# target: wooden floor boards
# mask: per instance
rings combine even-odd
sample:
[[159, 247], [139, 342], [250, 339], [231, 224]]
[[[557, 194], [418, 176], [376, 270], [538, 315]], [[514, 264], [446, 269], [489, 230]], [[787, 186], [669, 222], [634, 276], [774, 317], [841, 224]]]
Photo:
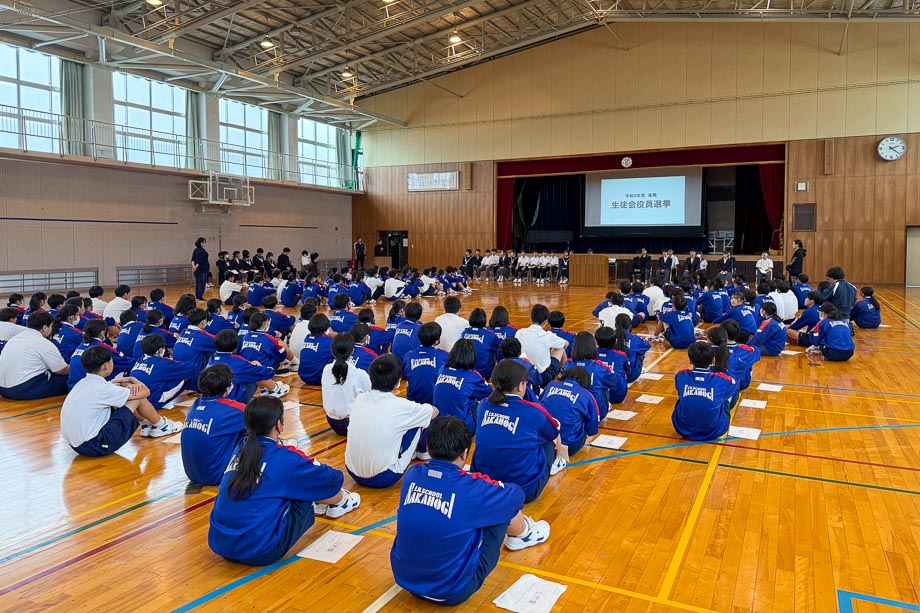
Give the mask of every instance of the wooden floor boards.
[[[859, 611], [920, 610], [920, 290], [879, 289], [886, 329], [857, 332], [857, 355], [846, 365], [808, 360], [805, 355], [765, 358], [755, 367], [752, 387], [742, 397], [768, 401], [765, 409], [738, 407], [732, 423], [762, 429], [761, 439], [694, 443], [681, 440], [670, 426], [674, 372], [689, 366], [685, 353], [656, 344], [645, 362], [663, 378], [637, 381], [621, 408], [639, 413], [632, 421], [605, 421], [602, 432], [629, 437], [621, 452], [587, 448], [525, 512], [550, 522], [553, 531], [548, 545], [502, 554], [500, 565], [462, 610], [493, 610], [492, 600], [526, 572], [569, 586], [555, 610], [648, 612]], [[357, 488], [346, 475], [346, 486], [361, 491], [362, 507], [336, 522], [321, 518], [294, 549], [294, 553], [330, 529], [361, 533], [365, 539], [336, 566], [293, 557], [262, 570], [229, 563], [210, 553], [205, 538], [215, 488], [190, 488], [181, 466], [179, 445], [136, 437], [113, 457], [93, 460], [77, 457], [59, 436], [59, 398], [33, 402], [0, 401], [0, 522], [0, 611], [363, 611], [373, 604], [392, 611], [430, 611], [436, 609], [394, 589], [388, 559], [399, 491]], [[602, 289], [496, 286], [491, 284], [463, 299], [463, 312], [505, 304], [515, 325], [526, 325], [530, 306], [538, 301], [567, 313], [569, 330], [595, 329], [591, 310], [603, 296]], [[327, 429], [318, 388], [302, 385], [296, 376], [284, 378], [303, 407], [286, 412], [286, 436], [324, 462], [343, 470], [344, 440]], [[440, 314], [440, 300], [424, 300], [426, 321]], [[642, 393], [666, 396], [659, 406], [635, 403]], [[756, 391], [759, 381], [784, 385], [780, 392]], [[389, 305], [377, 304], [379, 322]], [[177, 420], [182, 410], [164, 412]], [[173, 301], [183, 288], [170, 288]]]

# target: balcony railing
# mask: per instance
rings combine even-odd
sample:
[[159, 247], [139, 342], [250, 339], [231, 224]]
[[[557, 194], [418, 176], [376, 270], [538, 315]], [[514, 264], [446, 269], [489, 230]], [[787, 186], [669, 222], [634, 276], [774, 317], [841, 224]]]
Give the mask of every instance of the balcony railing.
[[363, 189], [363, 168], [332, 162], [209, 140], [45, 112], [0, 105], [0, 147], [24, 151], [87, 157], [97, 160], [114, 160], [160, 168], [211, 171], [247, 176], [251, 179], [279, 180], [283, 182], [356, 191]]

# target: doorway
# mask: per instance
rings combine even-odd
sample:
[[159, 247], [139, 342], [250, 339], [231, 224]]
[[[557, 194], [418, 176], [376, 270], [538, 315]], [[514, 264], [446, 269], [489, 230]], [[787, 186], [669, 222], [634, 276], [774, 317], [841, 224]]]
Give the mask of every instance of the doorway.
[[391, 260], [390, 268], [400, 269], [409, 263], [409, 235], [408, 231], [400, 230], [380, 230], [377, 237], [382, 240], [387, 254]]
[[906, 237], [906, 287], [920, 287], [920, 227], [908, 227]]

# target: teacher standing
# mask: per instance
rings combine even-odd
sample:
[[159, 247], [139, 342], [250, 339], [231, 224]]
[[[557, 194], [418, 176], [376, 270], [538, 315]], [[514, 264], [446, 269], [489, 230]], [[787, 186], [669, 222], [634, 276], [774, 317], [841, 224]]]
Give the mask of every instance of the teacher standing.
[[209, 269], [208, 252], [203, 248], [207, 240], [200, 236], [195, 242], [195, 248], [192, 255], [192, 268], [195, 278], [195, 295], [197, 300], [202, 301], [204, 300], [203, 294], [205, 290], [209, 273]]
[[786, 268], [789, 274], [789, 278], [790, 282], [795, 280], [798, 275], [802, 274], [804, 260], [806, 256], [807, 252], [801, 240], [797, 239], [793, 241], [793, 246], [794, 252]]

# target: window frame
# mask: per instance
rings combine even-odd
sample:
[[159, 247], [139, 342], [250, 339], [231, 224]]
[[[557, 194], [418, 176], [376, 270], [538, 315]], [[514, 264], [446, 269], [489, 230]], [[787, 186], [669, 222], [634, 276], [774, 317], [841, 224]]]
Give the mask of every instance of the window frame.
[[[186, 142], [185, 129], [187, 125], [186, 108], [188, 90], [178, 86], [119, 71], [112, 71], [113, 134], [116, 157], [131, 162], [181, 168], [186, 154]], [[171, 108], [167, 109], [154, 105], [153, 90], [155, 86], [165, 86], [171, 90]], [[139, 80], [145, 82], [147, 88], [146, 103], [130, 101], [129, 85]], [[154, 129], [153, 125], [155, 113], [169, 116], [172, 120], [173, 129], [169, 132]], [[144, 113], [146, 117], [146, 126], [136, 126], [131, 124], [128, 118], [132, 109]], [[119, 107], [124, 108], [124, 123], [114, 119], [119, 113]], [[176, 119], [183, 121], [181, 134], [176, 128]], [[124, 79], [124, 90], [120, 93], [118, 79]], [[135, 146], [131, 141], [146, 142], [146, 147]], [[146, 160], [137, 159], [137, 153], [147, 156]], [[172, 162], [166, 164], [163, 156]]]
[[[60, 153], [60, 135], [59, 131], [61, 107], [60, 58], [51, 54], [6, 43], [0, 43], [5, 47], [12, 50], [15, 55], [15, 77], [0, 74], [0, 82], [12, 85], [16, 92], [16, 105], [0, 104], [0, 122], [4, 127], [9, 126], [12, 130], [3, 129], [4, 134], [16, 133], [17, 149], [40, 152]], [[39, 55], [49, 62], [48, 83], [23, 79], [22, 57], [24, 53]], [[42, 109], [26, 108], [23, 104], [23, 88], [28, 88], [48, 92], [49, 96], [49, 108]], [[25, 126], [29, 123], [37, 124], [42, 127], [37, 134], [29, 134], [30, 130]], [[41, 143], [46, 140], [50, 141], [50, 148], [31, 144], [36, 142]]]
[[[268, 109], [229, 98], [220, 98], [218, 116], [221, 170], [226, 173], [260, 179], [268, 179]], [[230, 120], [232, 105], [241, 105], [242, 123]], [[242, 143], [230, 142], [228, 136], [231, 130], [242, 133]], [[254, 112], [259, 119], [260, 126], [255, 127], [250, 124]], [[251, 137], [258, 141], [261, 147], [247, 145]], [[238, 155], [240, 160], [233, 160]]]

